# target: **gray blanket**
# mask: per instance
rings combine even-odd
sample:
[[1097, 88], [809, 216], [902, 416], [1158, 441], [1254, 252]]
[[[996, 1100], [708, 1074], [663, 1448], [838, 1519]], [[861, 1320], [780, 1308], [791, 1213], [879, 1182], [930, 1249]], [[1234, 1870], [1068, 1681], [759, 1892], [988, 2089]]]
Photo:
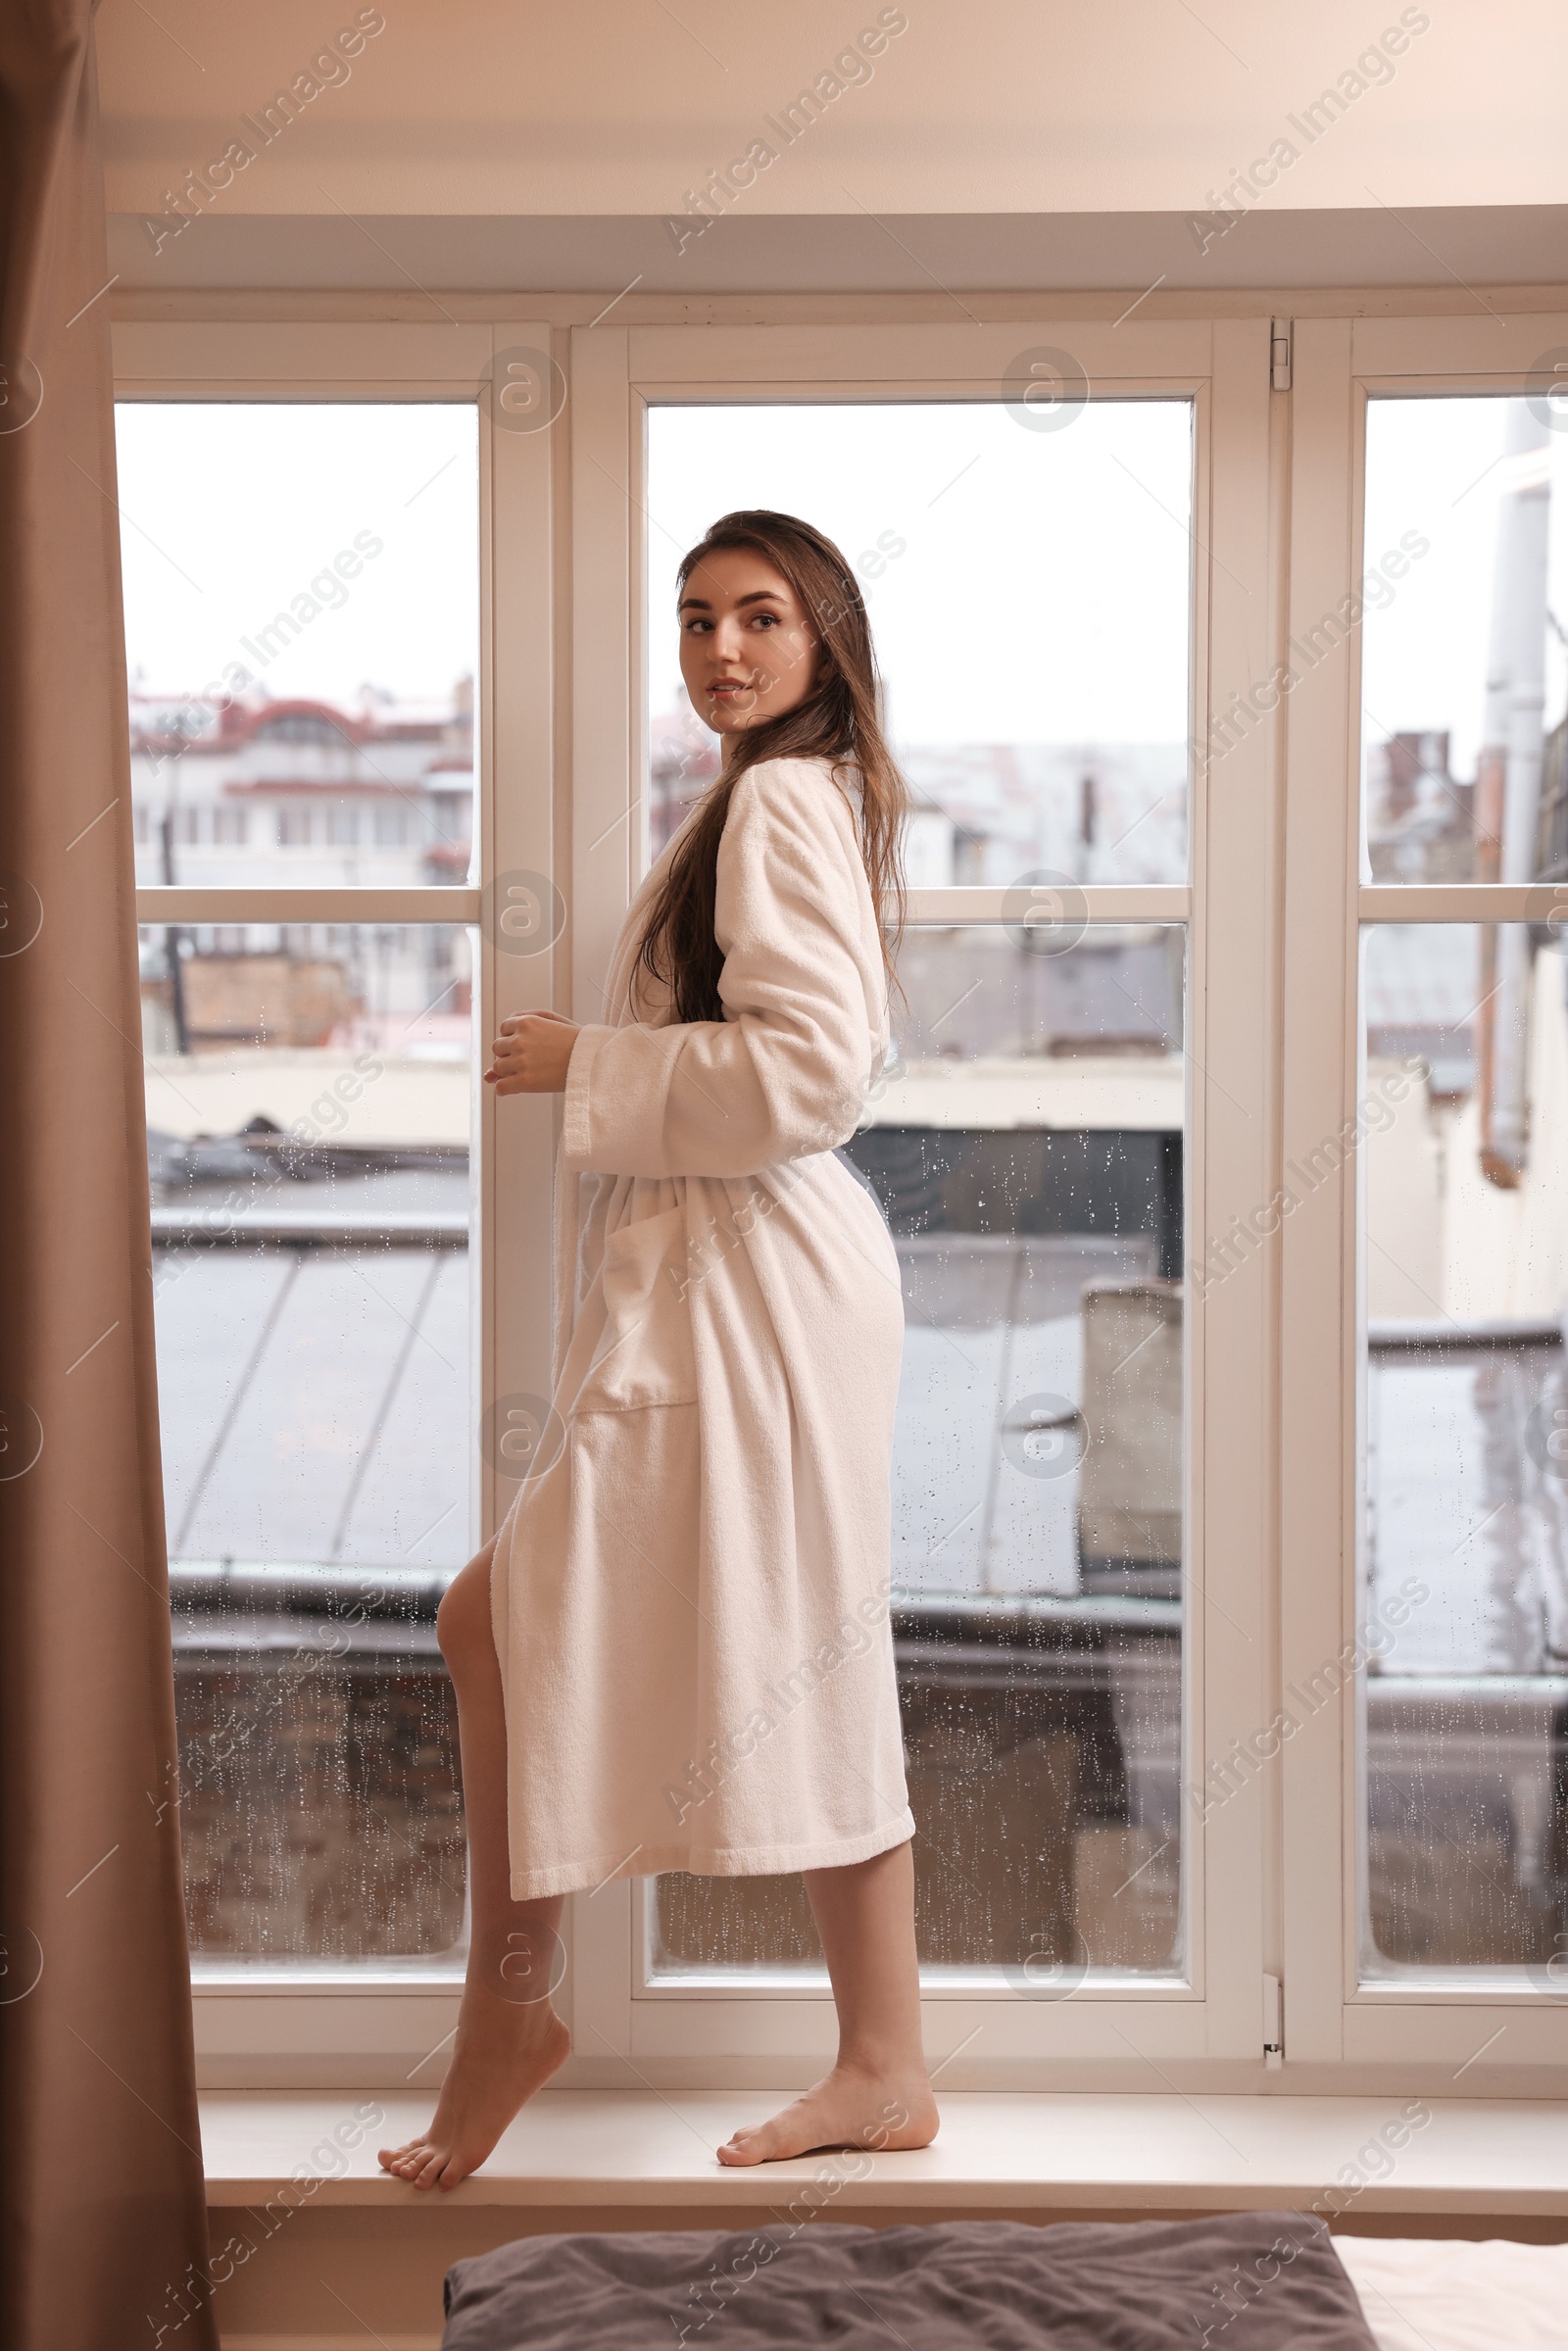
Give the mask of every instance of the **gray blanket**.
[[819, 2221], [729, 2233], [709, 2230], [532, 2236], [454, 2266], [447, 2277], [445, 2351], [749, 2351], [760, 2345], [831, 2344], [894, 2351], [953, 2351], [956, 2345], [996, 2346], [998, 2351], [1377, 2351], [1357, 2300], [1322, 2225], [1296, 2212], [1167, 2223], [1040, 2226], [973, 2221], [877, 2229]]

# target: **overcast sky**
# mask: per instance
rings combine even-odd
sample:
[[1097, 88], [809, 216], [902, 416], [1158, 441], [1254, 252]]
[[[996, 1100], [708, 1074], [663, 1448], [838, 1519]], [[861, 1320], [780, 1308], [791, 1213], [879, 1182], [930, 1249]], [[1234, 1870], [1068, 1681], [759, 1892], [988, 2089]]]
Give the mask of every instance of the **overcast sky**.
[[[1080, 405], [1060, 430], [1030, 430], [999, 404], [655, 409], [649, 420], [650, 679], [655, 708], [675, 694], [674, 564], [716, 515], [747, 504], [798, 514], [828, 533], [861, 573], [896, 735], [906, 743], [1180, 741], [1188, 731], [1191, 420], [1185, 402]], [[867, 576], [880, 541], [897, 548], [879, 577]]]
[[242, 643], [302, 596], [312, 599], [311, 584], [361, 532], [383, 542], [333, 609], [323, 609], [261, 674], [270, 694], [347, 701], [368, 681], [408, 696], [444, 695], [476, 661], [478, 600], [477, 413], [470, 405], [120, 404], [118, 448], [128, 666], [151, 692], [195, 692], [232, 661], [260, 668]]
[[[1175, 742], [1187, 733], [1190, 416], [1183, 402], [1090, 402], [1061, 430], [1030, 431], [998, 404], [662, 408], [650, 415], [649, 643], [653, 708], [676, 707], [673, 565], [714, 515], [741, 504], [799, 512], [834, 537], [862, 571], [897, 735], [905, 742]], [[130, 670], [152, 691], [196, 691], [233, 661], [260, 668], [243, 643], [300, 596], [326, 604], [310, 586], [363, 533], [382, 543], [355, 579], [261, 673], [270, 692], [350, 700], [366, 681], [407, 696], [444, 695], [475, 662], [477, 636], [477, 422], [471, 406], [123, 404], [119, 454]], [[1473, 766], [1488, 637], [1503, 403], [1486, 398], [1375, 402], [1369, 428], [1367, 550], [1372, 563], [1412, 529], [1431, 541], [1387, 611], [1366, 620], [1365, 694], [1371, 731], [1449, 727], [1459, 775]], [[1561, 433], [1551, 435], [1553, 603], [1568, 619], [1568, 490]], [[1554, 637], [1548, 663], [1548, 725], [1562, 714], [1568, 668]]]
[[[1366, 617], [1363, 656], [1363, 698], [1369, 742], [1407, 728], [1450, 730], [1450, 770], [1463, 780], [1472, 777], [1481, 724], [1489, 642], [1499, 488], [1507, 484], [1508, 466], [1500, 463], [1508, 403], [1497, 398], [1442, 398], [1376, 400], [1369, 405], [1365, 543], [1371, 565], [1412, 529], [1431, 541], [1431, 551], [1414, 563], [1389, 607]], [[1551, 489], [1548, 599], [1559, 618], [1568, 623], [1568, 431], [1547, 434]], [[1560, 638], [1547, 632], [1546, 725], [1562, 718], [1568, 676]]]

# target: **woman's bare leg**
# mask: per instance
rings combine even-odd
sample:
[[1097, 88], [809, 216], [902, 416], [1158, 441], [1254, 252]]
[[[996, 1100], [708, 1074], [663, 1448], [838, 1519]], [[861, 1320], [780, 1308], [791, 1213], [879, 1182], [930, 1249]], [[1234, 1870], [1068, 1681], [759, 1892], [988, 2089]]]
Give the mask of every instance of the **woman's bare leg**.
[[928, 2144], [937, 2132], [938, 2117], [922, 2048], [918, 1975], [913, 1916], [913, 1866], [911, 1845], [906, 1842], [864, 1863], [806, 1873], [806, 1883], [825, 1955], [838, 2013], [839, 2052], [830, 2075], [765, 2125], [738, 2131], [718, 2152], [720, 2163], [738, 2166], [783, 2159], [819, 2147], [915, 2148]]
[[504, 1694], [489, 1610], [494, 1538], [455, 1579], [438, 1611], [438, 1636], [457, 1695], [470, 1908], [470, 1948], [454, 2050], [429, 2131], [399, 2149], [379, 2151], [382, 2167], [418, 2187], [451, 2189], [485, 2160], [519, 2108], [564, 2061], [571, 2043], [548, 1996], [559, 1972], [561, 1897], [521, 1903], [511, 1900]]

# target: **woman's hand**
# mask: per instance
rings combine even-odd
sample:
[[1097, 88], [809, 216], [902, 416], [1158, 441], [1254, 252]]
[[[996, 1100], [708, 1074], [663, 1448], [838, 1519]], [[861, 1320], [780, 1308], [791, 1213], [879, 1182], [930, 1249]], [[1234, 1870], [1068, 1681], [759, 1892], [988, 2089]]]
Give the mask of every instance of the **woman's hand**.
[[564, 1091], [570, 1058], [579, 1028], [555, 1012], [543, 1011], [511, 1016], [501, 1023], [501, 1034], [492, 1048], [492, 1065], [483, 1073], [486, 1083], [494, 1083], [498, 1097], [518, 1093], [549, 1093]]

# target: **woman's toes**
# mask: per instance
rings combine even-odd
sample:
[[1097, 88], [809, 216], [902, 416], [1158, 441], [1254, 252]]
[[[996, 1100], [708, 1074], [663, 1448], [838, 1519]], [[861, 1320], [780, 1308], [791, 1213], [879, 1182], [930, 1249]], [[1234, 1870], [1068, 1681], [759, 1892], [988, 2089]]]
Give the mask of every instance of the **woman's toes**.
[[414, 2180], [430, 2156], [431, 2150], [426, 2141], [413, 2141], [394, 2151], [387, 2163], [388, 2170], [397, 2178], [405, 2181]]

